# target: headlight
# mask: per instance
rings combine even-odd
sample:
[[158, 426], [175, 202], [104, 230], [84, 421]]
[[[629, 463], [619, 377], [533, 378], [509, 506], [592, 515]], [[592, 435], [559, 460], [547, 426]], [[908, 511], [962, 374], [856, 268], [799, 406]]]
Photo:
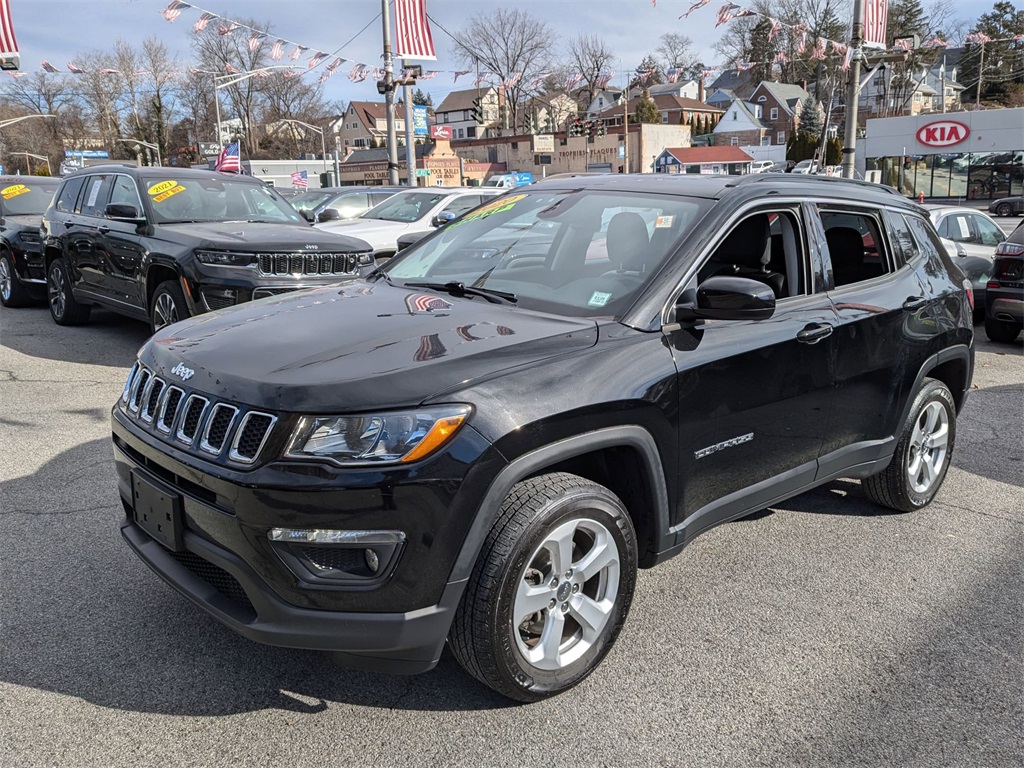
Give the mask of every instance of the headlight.
[[357, 260], [357, 265], [360, 266], [373, 265], [375, 260], [372, 252], [368, 252], [366, 253], [360, 253], [356, 254]]
[[205, 264], [220, 266], [243, 267], [249, 267], [255, 265], [256, 259], [255, 255], [251, 253], [241, 253], [210, 251], [196, 251], [195, 254], [198, 260]]
[[471, 409], [467, 406], [436, 406], [396, 412], [348, 416], [302, 417], [290, 441], [285, 456], [294, 459], [324, 459], [340, 465], [375, 465], [408, 463], [416, 461], [432, 453], [450, 440], [468, 417]]

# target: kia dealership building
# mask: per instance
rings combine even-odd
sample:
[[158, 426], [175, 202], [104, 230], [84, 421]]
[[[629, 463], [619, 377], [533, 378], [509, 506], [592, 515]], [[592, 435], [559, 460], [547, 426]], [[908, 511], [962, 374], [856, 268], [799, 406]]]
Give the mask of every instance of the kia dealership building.
[[857, 154], [859, 171], [881, 171], [881, 182], [901, 189], [905, 195], [915, 197], [922, 191], [927, 198], [971, 199], [986, 200], [1024, 193], [1024, 108], [927, 114], [867, 120], [866, 137], [858, 141]]

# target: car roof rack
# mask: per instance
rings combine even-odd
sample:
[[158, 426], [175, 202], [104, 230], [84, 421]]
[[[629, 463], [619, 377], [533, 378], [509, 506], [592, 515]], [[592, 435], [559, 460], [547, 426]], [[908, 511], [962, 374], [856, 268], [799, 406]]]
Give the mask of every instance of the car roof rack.
[[748, 174], [738, 177], [733, 186], [757, 183], [769, 183], [773, 182], [792, 183], [798, 182], [809, 183], [830, 183], [855, 184], [863, 188], [888, 193], [906, 199], [894, 188], [883, 184], [857, 179], [849, 179], [841, 177], [832, 177], [803, 174], [799, 174], [795, 176], [788, 174]]

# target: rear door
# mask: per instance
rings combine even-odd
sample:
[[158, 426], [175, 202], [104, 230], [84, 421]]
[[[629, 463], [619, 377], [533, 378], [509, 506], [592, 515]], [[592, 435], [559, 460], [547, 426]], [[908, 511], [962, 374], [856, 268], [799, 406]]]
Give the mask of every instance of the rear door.
[[92, 174], [86, 178], [74, 212], [65, 219], [66, 257], [74, 275], [75, 291], [106, 299], [112, 297], [112, 287], [109, 275], [110, 268], [101, 241], [100, 225], [104, 222], [103, 215], [113, 178], [111, 174]]
[[915, 380], [929, 339], [919, 330], [926, 322], [929, 306], [916, 273], [890, 241], [883, 210], [873, 206], [838, 203], [807, 204], [809, 215], [823, 243], [826, 261], [828, 292], [837, 313], [837, 325], [832, 344], [835, 350], [835, 398], [825, 433], [818, 475], [819, 479], [857, 464], [873, 461], [892, 451], [902, 407]]

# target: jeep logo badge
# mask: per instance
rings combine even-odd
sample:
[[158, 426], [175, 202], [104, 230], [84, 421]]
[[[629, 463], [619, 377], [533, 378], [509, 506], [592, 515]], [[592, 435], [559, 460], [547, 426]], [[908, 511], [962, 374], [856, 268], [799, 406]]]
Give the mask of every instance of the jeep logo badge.
[[175, 367], [170, 370], [170, 374], [176, 375], [181, 378], [182, 381], [187, 381], [194, 376], [194, 370], [187, 367], [182, 363], [179, 362]]

